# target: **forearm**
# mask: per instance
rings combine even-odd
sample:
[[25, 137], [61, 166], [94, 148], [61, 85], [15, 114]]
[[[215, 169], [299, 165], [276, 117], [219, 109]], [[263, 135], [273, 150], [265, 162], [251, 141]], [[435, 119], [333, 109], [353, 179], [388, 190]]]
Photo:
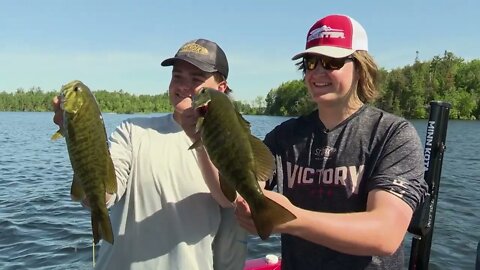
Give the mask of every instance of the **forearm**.
[[281, 232], [288, 233], [341, 252], [354, 255], [389, 255], [397, 250], [405, 234], [405, 229], [399, 227], [394, 218], [390, 221], [380, 212], [366, 212], [341, 214], [314, 212], [297, 208], [296, 214], [298, 218]]
[[[412, 213], [412, 209], [400, 199], [386, 192], [373, 192], [369, 194], [369, 203], [365, 212], [351, 213], [329, 213], [306, 210], [295, 206], [283, 195], [275, 192], [264, 190], [264, 195], [273, 200], [284, 207], [294, 215], [297, 219], [275, 226], [274, 233], [289, 234], [346, 254], [362, 256], [371, 256], [376, 255], [381, 256], [393, 254], [399, 247], [405, 235]], [[250, 208], [246, 202], [241, 198], [237, 202], [236, 212], [237, 218], [241, 226], [251, 233], [256, 233], [256, 227], [251, 215]]]
[[223, 207], [233, 207], [233, 205], [224, 195], [221, 189], [219, 182], [219, 174], [217, 169], [210, 160], [206, 151], [204, 147], [199, 147], [195, 149], [199, 163], [205, 182], [211, 193], [213, 198], [217, 201], [217, 203]]
[[297, 219], [278, 226], [275, 232], [290, 234], [347, 254], [368, 256], [377, 255], [383, 256], [393, 254], [399, 247], [403, 240], [412, 216], [413, 212], [409, 205], [400, 198], [388, 192], [380, 190], [369, 191], [367, 204], [365, 212], [352, 213], [332, 213], [318, 212], [302, 209], [292, 205], [288, 199], [281, 195], [275, 195], [270, 192], [266, 193], [271, 197], [276, 197], [277, 202], [280, 202], [295, 215]]

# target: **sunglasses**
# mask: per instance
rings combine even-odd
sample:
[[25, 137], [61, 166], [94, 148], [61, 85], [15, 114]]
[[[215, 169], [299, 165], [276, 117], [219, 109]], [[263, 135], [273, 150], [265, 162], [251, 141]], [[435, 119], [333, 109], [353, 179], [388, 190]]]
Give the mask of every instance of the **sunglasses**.
[[305, 69], [310, 71], [314, 70], [317, 66], [317, 65], [320, 61], [321, 66], [326, 70], [338, 70], [342, 68], [347, 60], [354, 60], [354, 56], [349, 56], [342, 58], [334, 58], [326, 56], [307, 56], [303, 58], [303, 62]]

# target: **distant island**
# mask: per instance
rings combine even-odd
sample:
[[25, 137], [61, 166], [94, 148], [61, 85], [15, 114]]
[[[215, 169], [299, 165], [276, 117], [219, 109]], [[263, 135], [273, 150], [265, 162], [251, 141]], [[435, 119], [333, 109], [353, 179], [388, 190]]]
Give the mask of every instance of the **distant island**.
[[[390, 70], [380, 69], [377, 85], [383, 95], [373, 104], [384, 110], [409, 119], [425, 119], [428, 115], [428, 103], [433, 100], [442, 100], [451, 103], [450, 118], [475, 120], [480, 118], [480, 59], [467, 61], [446, 50], [443, 56], [434, 56], [431, 60], [422, 62], [416, 59], [412, 65]], [[270, 90], [266, 97], [257, 97], [252, 101], [234, 101], [238, 110], [244, 114], [257, 115], [295, 116], [308, 113], [315, 109], [315, 105], [311, 102], [305, 85], [302, 80], [293, 80], [282, 83], [276, 88]], [[136, 95], [123, 91], [97, 90], [93, 92], [103, 112], [125, 113], [143, 113], [166, 112], [172, 111], [167, 92], [157, 95]], [[28, 90], [18, 89], [13, 92], [0, 91], [0, 111], [51, 111], [51, 99], [59, 93], [52, 91], [45, 92], [38, 87], [33, 87]]]

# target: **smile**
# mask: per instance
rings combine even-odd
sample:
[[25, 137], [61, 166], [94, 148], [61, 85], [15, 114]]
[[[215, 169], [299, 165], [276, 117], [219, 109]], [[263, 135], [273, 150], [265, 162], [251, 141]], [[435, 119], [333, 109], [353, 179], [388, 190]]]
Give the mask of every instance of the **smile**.
[[314, 83], [313, 82], [314, 86], [319, 87], [323, 87], [331, 85], [331, 83]]
[[181, 98], [185, 99], [186, 98], [192, 98], [192, 96], [190, 95], [182, 95], [178, 93], [176, 93], [175, 96]]

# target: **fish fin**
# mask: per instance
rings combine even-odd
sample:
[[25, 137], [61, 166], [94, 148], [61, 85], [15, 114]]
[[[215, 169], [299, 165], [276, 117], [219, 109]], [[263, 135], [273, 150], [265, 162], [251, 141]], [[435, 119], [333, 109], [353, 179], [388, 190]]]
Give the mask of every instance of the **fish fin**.
[[86, 196], [81, 184], [81, 180], [74, 173], [71, 188], [71, 199], [74, 201], [82, 201], [85, 197]]
[[62, 128], [61, 127], [58, 131], [51, 136], [51, 140], [56, 140], [60, 138], [64, 137], [64, 132]]
[[250, 131], [251, 124], [244, 118], [243, 117], [237, 110], [236, 112], [237, 118], [238, 118], [240, 123], [244, 129]]
[[107, 176], [105, 180], [104, 181], [105, 191], [108, 193], [113, 194], [117, 192], [117, 184], [115, 171], [113, 163], [110, 157], [109, 156], [107, 163]]
[[252, 217], [259, 236], [262, 240], [267, 240], [272, 232], [274, 226], [285, 223], [292, 220], [296, 219], [296, 216], [279, 204], [267, 197], [263, 196], [262, 195], [262, 199], [257, 201], [254, 205], [255, 206], [250, 208], [252, 212]]
[[275, 161], [273, 156], [271, 152], [265, 144], [259, 139], [252, 135], [250, 137], [250, 141], [255, 159], [255, 173], [258, 181], [266, 181], [272, 178], [275, 167]]
[[233, 202], [236, 198], [236, 190], [231, 186], [227, 180], [222, 177], [222, 175], [219, 175], [219, 180], [221, 189], [226, 198], [231, 202]]
[[[196, 134], [199, 134], [201, 129], [203, 125], [204, 117], [198, 117], [195, 130], [196, 130]], [[193, 143], [188, 149], [190, 150], [195, 149], [201, 146], [202, 146], [202, 144], [201, 139], [199, 139]]]
[[188, 149], [189, 150], [195, 149], [202, 146], [203, 144], [201, 140], [202, 139], [199, 139], [193, 143]]
[[102, 239], [108, 242], [113, 245], [114, 242], [113, 231], [108, 213], [107, 211], [103, 212], [92, 212], [91, 214], [92, 230], [94, 241], [95, 245], [96, 244]]
[[199, 117], [198, 118], [196, 124], [195, 129], [197, 133], [202, 129], [200, 128], [204, 125], [203, 124], [205, 118], [201, 116]]

